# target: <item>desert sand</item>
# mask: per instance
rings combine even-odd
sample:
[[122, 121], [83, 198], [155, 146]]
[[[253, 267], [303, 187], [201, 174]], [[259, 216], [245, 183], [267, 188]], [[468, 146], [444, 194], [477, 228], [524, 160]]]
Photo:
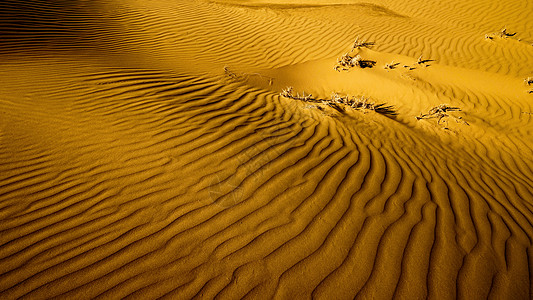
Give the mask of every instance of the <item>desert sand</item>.
[[105, 0], [85, 1], [3, 0], [0, 8], [0, 299], [168, 298], [173, 299], [354, 299], [532, 299], [533, 291], [533, 95], [533, 56], [533, 1], [461, 0], [345, 0], [341, 1], [221, 0]]

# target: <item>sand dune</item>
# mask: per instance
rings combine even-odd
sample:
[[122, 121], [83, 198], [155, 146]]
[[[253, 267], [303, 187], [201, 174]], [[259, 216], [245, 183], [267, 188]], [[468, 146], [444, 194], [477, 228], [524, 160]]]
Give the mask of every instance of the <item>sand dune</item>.
[[[533, 37], [529, 27], [533, 4], [528, 1], [364, 1], [183, 1], [179, 0], [25, 1], [11, 0], [0, 3], [0, 256], [0, 298], [6, 298], [214, 298], [334, 298], [531, 299], [533, 292], [532, 274], [533, 262], [533, 97], [524, 78], [533, 75]], [[374, 47], [353, 50], [352, 54], [376, 62], [375, 67], [333, 70], [339, 56], [349, 51], [356, 37], [375, 43]], [[333, 93], [393, 107], [394, 114], [329, 101]], [[415, 119], [442, 104], [455, 108], [441, 119]], [[307, 102], [279, 95], [290, 85], [299, 98], [308, 95]]]

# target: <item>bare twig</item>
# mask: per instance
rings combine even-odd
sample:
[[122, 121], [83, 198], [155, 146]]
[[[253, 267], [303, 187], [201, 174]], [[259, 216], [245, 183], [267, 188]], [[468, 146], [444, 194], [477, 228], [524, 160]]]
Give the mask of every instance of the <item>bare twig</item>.
[[231, 71], [230, 71], [228, 66], [224, 66], [224, 70], [226, 75], [233, 79], [237, 80], [239, 78], [238, 75]]
[[420, 65], [424, 64], [424, 65], [428, 63], [429, 62], [431, 62], [435, 60], [427, 59], [423, 59], [421, 54], [417, 60], [417, 64]]
[[512, 33], [507, 32], [507, 30], [505, 26], [499, 33], [500, 37], [511, 37], [516, 35], [516, 32]]
[[390, 70], [395, 69], [399, 64], [400, 66], [400, 63], [396, 63], [393, 61], [390, 63], [385, 64], [384, 69]]
[[497, 32], [486, 34], [485, 35], [485, 39], [489, 40], [493, 40], [496, 37], [503, 38], [512, 37], [516, 35], [516, 32], [512, 33], [508, 32], [506, 27], [504, 27], [504, 28]]

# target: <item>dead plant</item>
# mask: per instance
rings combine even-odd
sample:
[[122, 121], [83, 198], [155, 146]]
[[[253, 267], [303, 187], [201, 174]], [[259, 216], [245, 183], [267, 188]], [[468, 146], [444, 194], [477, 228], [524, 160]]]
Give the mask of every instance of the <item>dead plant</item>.
[[424, 56], [420, 55], [417, 60], [417, 64], [419, 65], [423, 65], [427, 66], [428, 65], [426, 64], [435, 60], [427, 59], [423, 59], [423, 57]]
[[511, 37], [516, 35], [516, 32], [512, 33], [507, 32], [507, 30], [505, 26], [499, 33], [498, 31], [498, 35], [503, 38], [507, 37]]
[[374, 42], [367, 42], [364, 40], [360, 40], [358, 35], [355, 40], [353, 45], [351, 51], [358, 49], [364, 48], [368, 48], [368, 49], [372, 48], [375, 44]]
[[284, 97], [296, 100], [299, 100], [308, 102], [313, 101], [315, 100], [311, 94], [306, 95], [304, 91], [302, 96], [300, 96], [298, 92], [296, 95], [294, 95], [292, 87], [287, 87], [285, 90], [284, 88], [280, 94], [280, 95]]
[[400, 63], [396, 63], [393, 61], [390, 63], [385, 64], [384, 69], [390, 70], [395, 69], [399, 64], [400, 66]]
[[397, 113], [393, 106], [387, 105], [383, 103], [376, 104], [375, 102], [371, 102], [369, 97], [362, 96], [360, 97], [356, 97], [352, 98], [349, 104], [352, 109], [357, 109], [365, 111], [366, 110], [371, 110], [383, 115], [395, 116]]
[[224, 71], [227, 76], [235, 80], [238, 80], [239, 78], [239, 76], [233, 72], [229, 70], [229, 67], [228, 66], [224, 66]]
[[[397, 113], [393, 106], [387, 105], [385, 103], [377, 104], [371, 101], [369, 97], [362, 96], [358, 97], [342, 96], [335, 92], [332, 94], [330, 99], [316, 99], [310, 94], [305, 95], [305, 91], [301, 97], [299, 94], [294, 95], [294, 91], [292, 87], [288, 87], [279, 94], [286, 98], [304, 101], [306, 102], [319, 103], [325, 106], [328, 106], [342, 113], [349, 109], [356, 110], [361, 110], [364, 112], [371, 110], [383, 115], [390, 116], [395, 116]], [[322, 110], [321, 106], [316, 106], [317, 108]]]
[[340, 57], [337, 62], [337, 65], [335, 65], [334, 69], [339, 72], [342, 70], [346, 71], [353, 67], [367, 68], [371, 68], [375, 66], [376, 62], [371, 60], [367, 60], [363, 59], [360, 55], [352, 56], [351, 57], [350, 53], [346, 53]]
[[335, 103], [336, 105], [341, 107], [345, 107], [356, 110], [361, 110], [365, 112], [369, 110], [374, 111], [381, 114], [386, 115], [392, 116], [397, 114], [393, 106], [390, 106], [383, 103], [381, 104], [376, 104], [375, 102], [371, 102], [369, 97], [361, 96], [359, 97], [341, 96], [337, 93], [333, 93], [331, 97], [331, 102]]
[[[461, 109], [457, 107], [452, 107], [446, 104], [441, 104], [437, 106], [432, 108], [431, 108], [427, 114], [420, 114], [422, 115], [416, 117], [417, 120], [426, 119], [437, 119], [437, 124], [440, 124], [441, 120], [445, 119], [446, 123], [448, 118], [450, 118], [454, 120], [458, 123], [463, 123], [461, 124], [469, 125], [467, 122], [462, 119], [462, 117], [457, 117], [450, 114], [450, 112], [462, 111], [461, 110]], [[447, 129], [447, 126], [444, 128]]]
[[502, 38], [503, 39], [508, 37], [512, 37], [516, 35], [516, 32], [512, 33], [508, 32], [506, 27], [504, 27], [504, 28], [497, 32], [486, 34], [485, 35], [485, 39], [489, 40], [493, 40], [496, 37]]

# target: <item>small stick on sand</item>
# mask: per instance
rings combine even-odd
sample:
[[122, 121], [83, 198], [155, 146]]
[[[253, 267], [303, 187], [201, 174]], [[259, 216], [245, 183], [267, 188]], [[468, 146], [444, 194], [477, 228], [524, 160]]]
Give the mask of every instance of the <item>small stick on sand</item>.
[[224, 66], [224, 70], [226, 75], [233, 79], [237, 80], [238, 79], [238, 75], [231, 71], [230, 71], [228, 66]]
[[[516, 32], [512, 33], [508, 32], [505, 26], [504, 28], [497, 32], [492, 33], [488, 34], [485, 34], [485, 39], [488, 40], [493, 40], [495, 36], [503, 39], [508, 37], [512, 37], [516, 35]], [[520, 39], [517, 40], [520, 41]]]
[[421, 58], [424, 56], [420, 55], [417, 60], [417, 64], [420, 65], [428, 66], [427, 65], [427, 63], [434, 61], [434, 60], [429, 59], [425, 59]]
[[390, 63], [385, 64], [384, 69], [390, 70], [395, 69], [399, 64], [400, 66], [400, 63], [396, 63], [393, 61]]
[[507, 32], [507, 30], [505, 26], [499, 33], [500, 37], [511, 37], [517, 34], [516, 33], [515, 31], [515, 33], [511, 33]]

